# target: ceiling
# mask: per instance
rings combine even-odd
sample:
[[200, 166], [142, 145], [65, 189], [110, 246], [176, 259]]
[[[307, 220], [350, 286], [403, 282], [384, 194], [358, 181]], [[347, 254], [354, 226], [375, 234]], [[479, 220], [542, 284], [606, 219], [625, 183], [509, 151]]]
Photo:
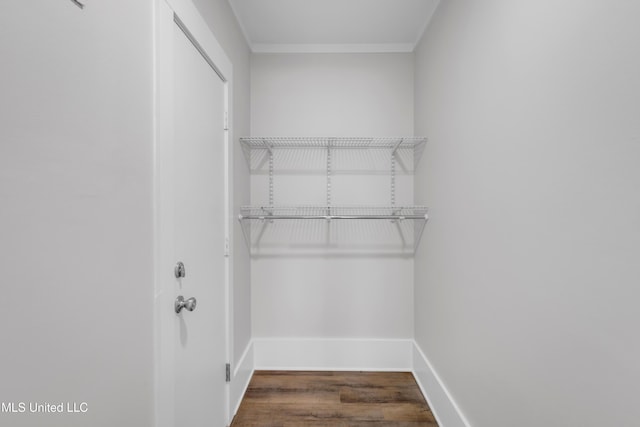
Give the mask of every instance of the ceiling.
[[440, 0], [229, 0], [252, 51], [260, 53], [345, 52], [411, 52], [419, 40]]

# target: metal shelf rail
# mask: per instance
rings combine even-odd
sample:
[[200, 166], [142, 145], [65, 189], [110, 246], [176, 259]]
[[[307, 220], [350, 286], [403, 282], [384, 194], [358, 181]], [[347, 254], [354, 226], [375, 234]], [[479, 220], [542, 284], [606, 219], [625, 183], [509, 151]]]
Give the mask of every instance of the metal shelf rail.
[[422, 147], [426, 143], [426, 138], [422, 137], [385, 137], [381, 138], [367, 137], [244, 137], [239, 139], [246, 149], [265, 149], [269, 151], [276, 149], [329, 149], [391, 149], [393, 154], [399, 149], [414, 149]]
[[242, 206], [239, 218], [241, 220], [249, 219], [254, 220], [295, 219], [318, 219], [323, 220], [356, 219], [377, 219], [396, 220], [400, 221], [405, 220], [428, 220], [428, 208], [424, 206], [272, 206], [268, 207], [264, 206]]
[[[252, 223], [260, 223], [264, 226], [275, 220], [321, 220], [329, 222], [336, 220], [385, 220], [398, 224], [407, 221], [414, 221], [413, 249], [417, 249], [428, 218], [428, 208], [424, 206], [242, 206], [238, 218], [242, 224], [242, 228], [246, 242], [251, 247], [250, 229]], [[402, 240], [407, 241], [403, 236]], [[402, 228], [398, 227], [399, 232]]]
[[[396, 171], [397, 155], [400, 150], [410, 150], [414, 163], [418, 160], [426, 142], [425, 137], [250, 137], [239, 138], [248, 161], [250, 160], [252, 150], [260, 150], [263, 161], [268, 160], [269, 174], [269, 191], [268, 206], [242, 206], [239, 216], [248, 246], [252, 247], [249, 232], [252, 226], [245, 224], [250, 221], [261, 221], [263, 226], [276, 220], [323, 220], [327, 221], [338, 220], [388, 220], [398, 225], [405, 220], [415, 221], [414, 250], [418, 244], [428, 217], [426, 206], [396, 206]], [[389, 169], [390, 183], [390, 206], [332, 206], [332, 172], [333, 160], [332, 151], [341, 149], [372, 150], [388, 150], [390, 165]], [[280, 149], [319, 149], [326, 150], [326, 206], [274, 206], [274, 151]], [[402, 235], [401, 227], [397, 228]]]

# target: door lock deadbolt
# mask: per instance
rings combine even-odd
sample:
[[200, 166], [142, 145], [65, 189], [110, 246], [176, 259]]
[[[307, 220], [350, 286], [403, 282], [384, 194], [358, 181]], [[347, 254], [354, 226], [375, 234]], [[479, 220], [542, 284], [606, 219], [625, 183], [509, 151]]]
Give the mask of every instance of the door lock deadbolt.
[[174, 269], [175, 277], [178, 278], [184, 278], [186, 274], [186, 272], [185, 267], [183, 262], [178, 262], [175, 267]]

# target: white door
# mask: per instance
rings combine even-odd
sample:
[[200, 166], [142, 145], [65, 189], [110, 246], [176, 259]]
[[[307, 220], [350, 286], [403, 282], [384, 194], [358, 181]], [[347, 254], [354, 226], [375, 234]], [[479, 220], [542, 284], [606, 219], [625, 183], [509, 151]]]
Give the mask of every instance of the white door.
[[173, 120], [174, 130], [172, 163], [174, 167], [173, 176], [173, 230], [176, 261], [184, 263], [184, 277], [175, 279], [175, 297], [195, 298], [197, 302], [194, 310], [183, 309], [175, 315], [175, 421], [174, 425], [194, 427], [204, 426], [223, 427], [226, 422], [226, 385], [225, 381], [226, 341], [225, 261], [224, 254], [225, 226], [225, 137], [224, 125], [225, 103], [225, 84], [214, 69], [212, 64], [178, 25], [173, 25]]

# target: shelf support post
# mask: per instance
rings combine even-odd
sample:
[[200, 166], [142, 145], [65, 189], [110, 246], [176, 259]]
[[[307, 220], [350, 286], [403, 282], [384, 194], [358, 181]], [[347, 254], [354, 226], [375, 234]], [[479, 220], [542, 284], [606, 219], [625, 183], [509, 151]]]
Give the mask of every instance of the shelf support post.
[[327, 179], [327, 185], [326, 198], [328, 213], [327, 211], [327, 216], [331, 216], [331, 185], [332, 163], [332, 147], [334, 139], [330, 137], [327, 144], [327, 165], [326, 169]]
[[269, 206], [272, 207], [274, 206], [274, 167], [273, 150], [271, 145], [267, 141], [263, 139], [263, 142], [269, 153]]
[[395, 206], [395, 183], [396, 161], [396, 152], [398, 148], [403, 142], [404, 138], [400, 138], [399, 142], [393, 147], [391, 154], [391, 182], [390, 186], [391, 196], [391, 206]]

